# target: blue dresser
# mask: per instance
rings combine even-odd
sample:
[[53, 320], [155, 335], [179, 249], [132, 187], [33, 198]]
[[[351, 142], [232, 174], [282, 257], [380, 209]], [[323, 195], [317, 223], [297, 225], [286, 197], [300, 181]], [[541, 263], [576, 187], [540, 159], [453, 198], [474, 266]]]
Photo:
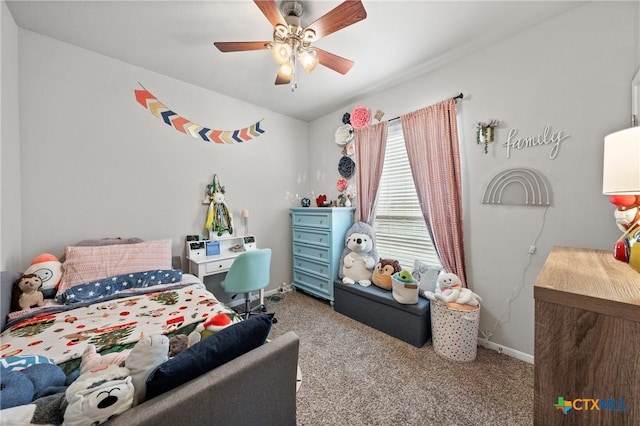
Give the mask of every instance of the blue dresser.
[[355, 208], [350, 207], [324, 208], [294, 208], [290, 209], [292, 225], [293, 283], [295, 287], [318, 297], [326, 299], [333, 303], [334, 297], [333, 281], [338, 278], [338, 271], [346, 233], [353, 223], [353, 219]]

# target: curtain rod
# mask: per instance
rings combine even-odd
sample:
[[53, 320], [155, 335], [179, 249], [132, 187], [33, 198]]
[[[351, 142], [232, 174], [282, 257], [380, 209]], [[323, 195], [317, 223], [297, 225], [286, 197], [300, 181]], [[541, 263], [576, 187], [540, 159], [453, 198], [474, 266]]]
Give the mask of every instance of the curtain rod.
[[[464, 96], [462, 92], [460, 93], [452, 98], [452, 99], [456, 100], [459, 99], [463, 99]], [[395, 121], [400, 119], [400, 116], [387, 120], [390, 122]]]

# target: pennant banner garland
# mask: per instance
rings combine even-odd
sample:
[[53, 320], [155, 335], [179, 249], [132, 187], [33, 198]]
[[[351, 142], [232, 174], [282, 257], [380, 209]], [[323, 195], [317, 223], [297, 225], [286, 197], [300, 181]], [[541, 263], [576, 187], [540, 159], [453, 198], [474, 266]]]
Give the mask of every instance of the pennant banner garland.
[[155, 116], [163, 120], [168, 125], [173, 127], [179, 131], [206, 142], [212, 142], [222, 144], [232, 144], [245, 142], [259, 136], [266, 131], [259, 127], [261, 120], [246, 128], [235, 130], [216, 130], [204, 127], [179, 116], [174, 112], [158, 101], [156, 97], [146, 90], [135, 90], [135, 95], [137, 102], [150, 111]]

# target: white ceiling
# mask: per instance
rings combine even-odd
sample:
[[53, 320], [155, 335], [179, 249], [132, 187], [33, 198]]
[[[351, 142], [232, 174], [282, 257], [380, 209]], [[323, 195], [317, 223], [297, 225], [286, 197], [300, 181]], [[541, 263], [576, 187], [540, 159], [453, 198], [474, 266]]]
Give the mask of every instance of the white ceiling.
[[[217, 1], [101, 1], [87, 0], [65, 1], [6, 1], [18, 26], [50, 37], [293, 117], [310, 122], [361, 98], [431, 70], [462, 55], [532, 26], [584, 3], [576, 1], [397, 1], [362, 0], [368, 15], [366, 19], [315, 42], [317, 47], [354, 61], [355, 65], [346, 76], [319, 65], [311, 75], [299, 73], [297, 90], [293, 93], [288, 85], [274, 86], [277, 68], [268, 51], [221, 53], [213, 45], [213, 41], [259, 41], [272, 39], [272, 27], [256, 5], [249, 0]], [[303, 1], [302, 25], [307, 25], [337, 6], [342, 1], [325, 0], [321, 1]]]

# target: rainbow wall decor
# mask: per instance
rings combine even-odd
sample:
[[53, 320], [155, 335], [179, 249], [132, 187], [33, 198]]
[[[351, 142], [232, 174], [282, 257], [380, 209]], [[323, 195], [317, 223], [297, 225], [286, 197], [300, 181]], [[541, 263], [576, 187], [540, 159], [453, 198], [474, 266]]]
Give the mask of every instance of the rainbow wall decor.
[[232, 144], [245, 142], [261, 135], [265, 130], [260, 127], [260, 121], [242, 129], [232, 130], [216, 130], [204, 127], [180, 116], [160, 102], [150, 92], [143, 88], [143, 90], [135, 90], [135, 95], [137, 102], [150, 111], [155, 116], [163, 120], [168, 125], [183, 133], [187, 134], [197, 139], [200, 139], [206, 142], [212, 142], [220, 144]]

